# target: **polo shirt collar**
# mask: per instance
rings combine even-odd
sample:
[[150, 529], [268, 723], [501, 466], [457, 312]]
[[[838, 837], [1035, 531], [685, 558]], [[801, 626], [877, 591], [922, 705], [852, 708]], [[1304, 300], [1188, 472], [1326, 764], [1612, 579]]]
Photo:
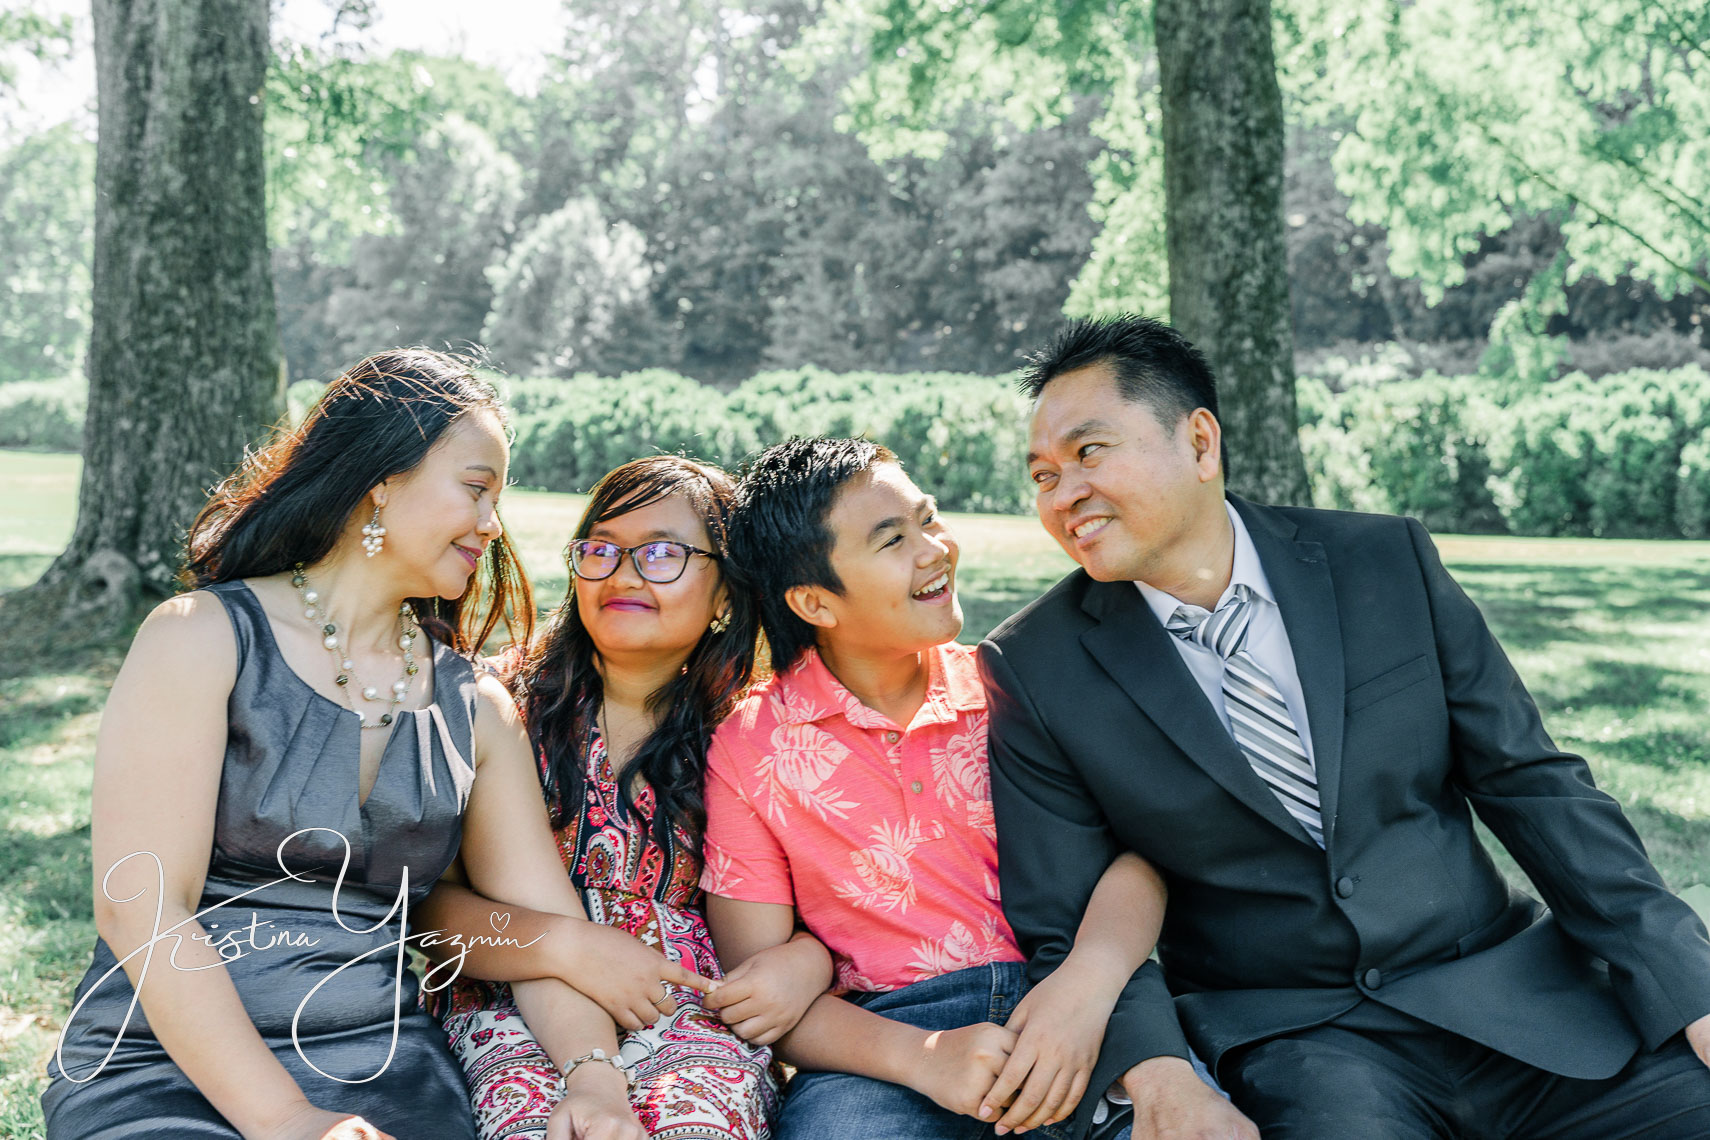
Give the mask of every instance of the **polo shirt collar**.
[[[784, 686], [782, 720], [790, 724], [804, 724], [840, 715], [857, 728], [895, 730], [901, 728], [888, 717], [864, 704], [833, 675], [816, 649], [811, 649], [778, 680]], [[953, 721], [961, 713], [986, 709], [986, 695], [969, 655], [954, 653], [947, 644], [926, 650], [929, 672], [926, 697], [911, 727]]]

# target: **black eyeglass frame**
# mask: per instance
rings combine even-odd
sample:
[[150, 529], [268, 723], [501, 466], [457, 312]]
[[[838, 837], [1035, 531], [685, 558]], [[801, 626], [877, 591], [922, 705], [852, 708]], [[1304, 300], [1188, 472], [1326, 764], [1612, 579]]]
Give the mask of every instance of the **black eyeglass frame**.
[[[566, 548], [572, 574], [585, 581], [602, 581], [616, 573], [624, 555], [628, 555], [639, 576], [652, 584], [669, 584], [681, 579], [688, 565], [688, 555], [699, 555], [715, 562], [721, 560], [717, 553], [672, 540], [653, 540], [630, 547], [622, 547], [606, 540], [582, 539], [573, 542]], [[661, 579], [650, 576], [639, 557], [639, 551], [652, 546], [665, 546], [681, 548], [685, 553], [676, 574], [669, 578]], [[580, 547], [595, 544], [607, 546], [617, 551], [617, 557], [608, 573], [592, 576], [582, 571], [583, 556], [578, 552]]]

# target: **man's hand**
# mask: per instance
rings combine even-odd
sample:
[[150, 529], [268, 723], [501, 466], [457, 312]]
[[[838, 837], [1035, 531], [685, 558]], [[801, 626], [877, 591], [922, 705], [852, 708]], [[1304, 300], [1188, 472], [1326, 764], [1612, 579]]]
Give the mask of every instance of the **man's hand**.
[[1116, 987], [1101, 984], [1097, 973], [1077, 969], [1073, 956], [1025, 996], [1006, 1025], [1020, 1036], [1001, 1074], [982, 1102], [979, 1118], [995, 1121], [997, 1134], [1020, 1133], [1061, 1120], [1074, 1112], [1085, 1092], [1097, 1060], [1105, 1028], [1120, 992], [1120, 980]]
[[716, 1011], [736, 1035], [757, 1045], [770, 1045], [795, 1027], [809, 1006], [832, 985], [833, 966], [830, 954], [817, 939], [802, 934], [791, 941], [756, 952], [725, 978], [702, 1002], [707, 1009]]
[[1134, 1115], [1132, 1140], [1260, 1140], [1257, 1127], [1200, 1078], [1186, 1059], [1171, 1057], [1154, 1057], [1133, 1067], [1121, 1078], [1125, 1090], [1133, 1101]]
[[1685, 1030], [1686, 1039], [1698, 1057], [1706, 1066], [1710, 1066], [1710, 1015], [1706, 1015], [1688, 1025]]
[[973, 1117], [1015, 1047], [1017, 1034], [987, 1021], [965, 1027], [928, 1034], [919, 1064], [914, 1067], [909, 1086], [949, 1111]]

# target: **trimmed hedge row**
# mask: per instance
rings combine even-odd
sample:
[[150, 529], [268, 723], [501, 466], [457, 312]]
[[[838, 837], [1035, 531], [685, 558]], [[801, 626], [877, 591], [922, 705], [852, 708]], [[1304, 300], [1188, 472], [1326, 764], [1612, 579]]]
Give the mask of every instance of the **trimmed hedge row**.
[[1591, 380], [1580, 374], [1511, 396], [1479, 377], [1425, 378], [1333, 394], [1318, 380], [1300, 381], [1301, 436], [1318, 506], [1412, 514], [1434, 529], [1550, 536], [1701, 538], [1710, 536], [1710, 373], [1694, 366], [1670, 370], [1635, 370]]
[[1009, 379], [944, 373], [833, 373], [803, 369], [759, 374], [728, 394], [665, 371], [639, 372], [615, 379], [581, 376], [566, 380], [524, 380], [508, 385], [517, 434], [512, 456], [513, 475], [522, 484], [560, 491], [586, 491], [606, 471], [629, 458], [661, 451], [681, 451], [734, 469], [759, 448], [794, 435], [864, 435], [885, 443], [945, 509], [1006, 513], [1031, 511], [1032, 498], [1024, 468], [1026, 405]]
[[[1334, 391], [1311, 377], [1299, 381], [1302, 444], [1319, 506], [1415, 515], [1436, 531], [1620, 537], [1710, 537], [1710, 374], [1695, 366], [1671, 370], [1635, 370], [1591, 380], [1579, 375], [1523, 392], [1477, 377], [1428, 377]], [[829, 373], [807, 368], [759, 374], [727, 394], [670, 372], [646, 371], [617, 378], [527, 379], [504, 383], [517, 434], [511, 465], [520, 484], [559, 491], [585, 492], [610, 468], [638, 455], [680, 451], [735, 469], [761, 446], [795, 435], [866, 435], [890, 446], [947, 510], [1030, 513], [1034, 497], [1024, 471], [1027, 406], [1008, 379], [944, 373]], [[0, 384], [0, 446], [73, 451], [80, 446], [84, 398], [81, 380]], [[301, 381], [288, 392], [294, 414], [300, 415], [319, 394], [319, 385]]]

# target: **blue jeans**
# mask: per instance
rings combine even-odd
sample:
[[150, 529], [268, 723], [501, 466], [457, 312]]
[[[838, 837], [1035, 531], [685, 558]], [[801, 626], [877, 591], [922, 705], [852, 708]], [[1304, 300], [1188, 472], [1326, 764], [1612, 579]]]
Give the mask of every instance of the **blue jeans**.
[[[983, 1140], [996, 1136], [990, 1124], [951, 1112], [904, 1086], [841, 1072], [803, 1072], [795, 1074], [773, 1134], [779, 1140]], [[984, 1021], [1004, 1025], [1027, 988], [1021, 963], [997, 963], [947, 974], [892, 991], [848, 995], [848, 1000], [884, 1017], [930, 1031], [961, 1028]], [[1029, 1131], [1028, 1137], [1064, 1140], [1072, 1134], [1066, 1122]]]

